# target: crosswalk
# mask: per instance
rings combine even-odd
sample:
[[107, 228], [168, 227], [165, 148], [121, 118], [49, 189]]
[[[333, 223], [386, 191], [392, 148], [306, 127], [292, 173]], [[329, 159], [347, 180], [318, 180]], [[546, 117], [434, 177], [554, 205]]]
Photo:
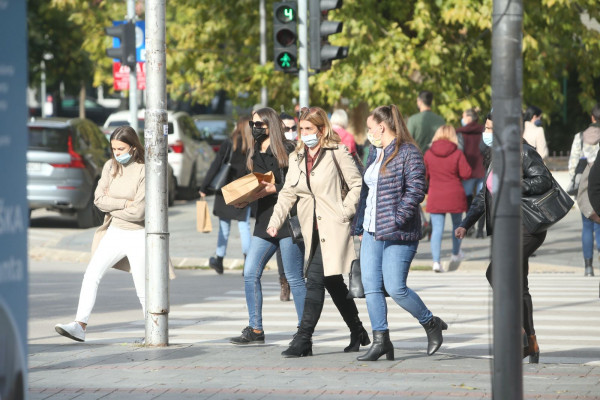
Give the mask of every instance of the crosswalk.
[[[600, 306], [598, 279], [571, 274], [531, 274], [530, 285], [534, 307], [534, 321], [542, 355], [541, 362], [564, 363], [600, 363]], [[444, 336], [444, 343], [440, 351], [460, 355], [489, 357], [492, 346], [492, 293], [482, 272], [460, 273], [437, 275], [416, 271], [409, 276], [409, 286], [418, 293], [431, 311], [446, 321], [449, 327]], [[248, 319], [243, 288], [226, 291], [220, 295], [206, 298], [200, 303], [191, 303], [172, 307], [169, 316], [169, 340], [171, 344], [202, 343], [212, 345], [229, 345], [229, 337], [237, 336], [248, 323]], [[293, 302], [279, 302], [279, 287], [276, 282], [266, 281], [263, 285], [263, 321], [267, 344], [286, 347], [296, 329], [297, 321]], [[423, 329], [413, 317], [388, 298], [388, 316], [391, 338], [398, 351], [425, 352], [426, 337]], [[313, 339], [315, 351], [325, 347], [343, 348], [348, 344], [349, 333], [331, 300], [327, 296], [324, 309]], [[105, 332], [93, 340], [103, 340], [133, 333], [143, 334], [143, 321], [137, 321], [123, 327]], [[359, 298], [357, 305], [365, 328], [371, 331], [365, 300]]]

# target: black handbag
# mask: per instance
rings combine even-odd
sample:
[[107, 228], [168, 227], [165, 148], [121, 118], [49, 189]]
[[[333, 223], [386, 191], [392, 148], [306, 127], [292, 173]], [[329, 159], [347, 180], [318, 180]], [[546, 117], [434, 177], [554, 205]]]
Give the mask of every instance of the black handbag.
[[223, 163], [220, 168], [220, 169], [208, 186], [208, 190], [209, 189], [216, 192], [222, 188], [227, 182], [231, 168], [231, 160], [233, 152], [233, 144], [231, 144], [227, 159], [223, 161]]
[[[365, 296], [364, 289], [362, 281], [361, 270], [360, 257], [352, 261], [349, 276], [348, 290], [347, 299], [360, 298], [364, 298]], [[383, 291], [385, 297], [390, 297], [384, 287]]]
[[302, 242], [303, 242], [303, 238], [299, 221], [299, 219], [297, 215], [293, 215], [288, 214], [288, 216], [287, 221], [290, 233], [293, 243], [298, 244]]
[[552, 188], [544, 194], [522, 197], [521, 206], [523, 223], [527, 231], [532, 234], [538, 233], [546, 230], [565, 216], [574, 205], [574, 201], [560, 186], [553, 177], [552, 180]]

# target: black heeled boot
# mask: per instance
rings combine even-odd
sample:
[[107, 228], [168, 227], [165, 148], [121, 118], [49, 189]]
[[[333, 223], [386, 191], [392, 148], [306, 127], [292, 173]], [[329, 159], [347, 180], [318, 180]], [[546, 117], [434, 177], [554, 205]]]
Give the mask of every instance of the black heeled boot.
[[312, 356], [312, 335], [304, 331], [300, 328], [294, 336], [289, 348], [280, 354], [285, 358], [295, 358], [307, 356]]
[[209, 260], [209, 266], [213, 269], [219, 274], [223, 274], [224, 270], [223, 261], [223, 257], [215, 256], [217, 257], [210, 257]]
[[424, 324], [422, 324], [426, 332], [428, 340], [428, 345], [427, 354], [432, 355], [439, 349], [443, 342], [443, 338], [442, 331], [447, 329], [448, 325], [442, 320], [438, 317], [434, 316], [431, 320]]
[[589, 258], [591, 259], [584, 259], [585, 267], [584, 276], [588, 277], [589, 276], [594, 276], [593, 265], [593, 259]]
[[361, 345], [365, 346], [370, 344], [371, 342], [367, 332], [364, 328], [358, 314], [358, 310], [353, 299], [347, 299], [348, 289], [345, 283], [342, 275], [326, 276], [324, 282], [326, 290], [328, 291], [335, 305], [350, 331], [350, 344], [344, 348], [344, 352], [358, 352]]
[[389, 329], [384, 331], [373, 331], [373, 342], [368, 352], [356, 358], [359, 361], [377, 361], [381, 356], [385, 354], [387, 360], [394, 360], [394, 348], [392, 343], [389, 337]]

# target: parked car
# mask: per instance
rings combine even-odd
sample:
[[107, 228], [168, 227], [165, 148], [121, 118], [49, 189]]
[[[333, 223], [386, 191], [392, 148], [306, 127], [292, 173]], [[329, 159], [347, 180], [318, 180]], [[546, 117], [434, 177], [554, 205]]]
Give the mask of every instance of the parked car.
[[[168, 162], [173, 170], [177, 185], [177, 192], [191, 198], [197, 194], [198, 183], [203, 180], [215, 156], [214, 152], [204, 136], [199, 132], [190, 116], [184, 112], [167, 111], [168, 155]], [[130, 111], [121, 111], [110, 115], [105, 122], [104, 128], [107, 129], [129, 123]], [[144, 130], [144, 120], [145, 110], [138, 110], [138, 126], [140, 130]]]
[[[94, 122], [98, 125], [102, 125], [110, 114], [116, 111], [116, 109], [102, 106], [94, 98], [86, 98], [84, 104], [86, 118]], [[62, 99], [60, 108], [54, 110], [56, 116], [62, 117], [75, 118], [79, 117], [79, 97], [66, 97]]]
[[203, 136], [207, 138], [208, 142], [216, 153], [219, 149], [221, 144], [231, 135], [235, 125], [235, 121], [230, 117], [225, 115], [205, 114], [201, 114], [193, 117], [196, 127]]
[[78, 227], [85, 228], [100, 225], [102, 217], [93, 204], [95, 189], [105, 163], [110, 157], [109, 143], [96, 124], [88, 119], [45, 118], [47, 119], [34, 119], [28, 123], [29, 143], [27, 153], [27, 191], [29, 210], [43, 208], [66, 214], [76, 214]]

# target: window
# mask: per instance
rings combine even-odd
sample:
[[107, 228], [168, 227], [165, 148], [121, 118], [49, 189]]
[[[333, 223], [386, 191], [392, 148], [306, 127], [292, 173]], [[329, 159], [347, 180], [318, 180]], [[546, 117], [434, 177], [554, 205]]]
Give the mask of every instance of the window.
[[68, 152], [68, 138], [71, 131], [67, 128], [32, 127], [29, 127], [28, 138], [29, 136], [29, 143], [28, 148], [31, 150], [38, 150], [54, 152]]

